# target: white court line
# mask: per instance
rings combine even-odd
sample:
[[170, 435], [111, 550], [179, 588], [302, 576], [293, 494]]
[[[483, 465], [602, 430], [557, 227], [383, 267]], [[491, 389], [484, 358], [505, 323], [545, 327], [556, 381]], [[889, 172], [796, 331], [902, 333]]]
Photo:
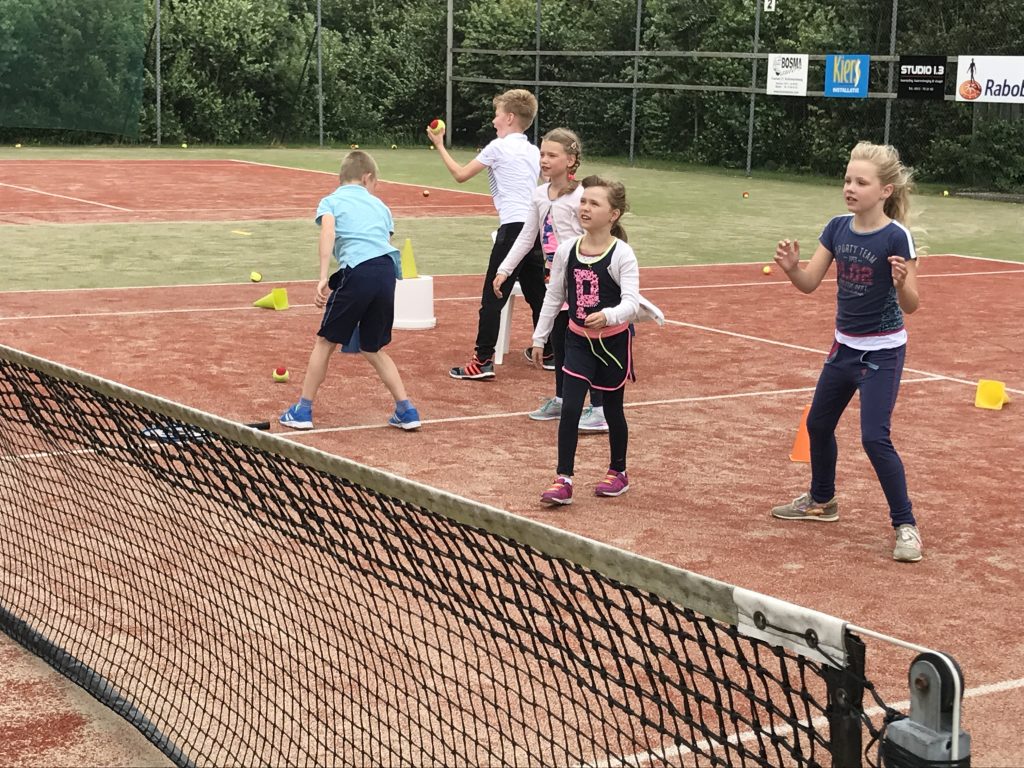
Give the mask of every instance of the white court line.
[[[766, 396], [774, 396], [813, 392], [816, 387], [805, 387], [777, 390], [764, 390], [749, 392], [702, 396], [696, 396], [624, 403], [624, 408], [636, 408], [652, 406], [671, 405]], [[426, 419], [421, 422], [426, 425], [492, 420], [527, 416], [531, 411], [522, 411], [451, 417], [438, 419]], [[358, 425], [307, 430], [292, 430], [278, 435], [284, 437], [300, 437], [306, 435], [381, 429], [392, 426], [386, 423], [375, 423], [364, 425]], [[922, 377], [924, 378], [902, 379], [902, 384], [943, 381], [942, 377]]]
[[[194, 308], [165, 309], [100, 312], [68, 313], [64, 314], [0, 317], [0, 322], [9, 321], [44, 319], [50, 320], [55, 319], [137, 316], [176, 314], [246, 311], [262, 309], [251, 305], [242, 305], [232, 307]], [[314, 307], [314, 304], [289, 304], [289, 308], [297, 309]]]
[[[1, 294], [60, 293], [79, 292], [86, 293], [102, 291], [153, 290], [180, 289], [251, 285], [250, 281], [227, 282], [82, 288], [38, 289], [19, 289], [0, 292]], [[780, 284], [789, 285], [788, 281], [768, 281], [761, 280], [753, 282], [743, 282], [644, 288], [644, 292], [678, 289], [742, 287]], [[641, 271], [685, 268], [723, 267], [741, 265], [763, 265], [763, 262], [742, 262], [707, 264], [664, 265], [642, 266]], [[1015, 270], [999, 270], [964, 273], [938, 273], [934, 275], [917, 275], [921, 277], [956, 277], [962, 275], [1010, 274], [1024, 271], [1024, 263], [1008, 261], [1000, 261], [1000, 263], [1017, 264], [1022, 268]], [[443, 273], [430, 275], [436, 279], [482, 278], [484, 273]], [[264, 280], [266, 284], [308, 284], [315, 285], [316, 279], [295, 279], [291, 280]], [[434, 297], [434, 301], [462, 301], [479, 300], [479, 295], [472, 296]], [[233, 222], [193, 222], [195, 223], [216, 225], [233, 223], [253, 226], [254, 220], [238, 220]], [[956, 258], [974, 258], [985, 261], [984, 257], [966, 257], [956, 256]], [[822, 282], [835, 282], [835, 278], [827, 278]], [[435, 218], [462, 218], [460, 217], [431, 217]], [[74, 225], [55, 225], [54, 226], [76, 226]], [[254, 221], [258, 223], [265, 223], [260, 220]]]
[[[489, 202], [492, 198], [490, 194], [425, 185], [401, 182], [381, 178], [380, 181], [399, 186], [414, 187], [420, 189], [426, 189], [451, 192], [461, 194], [477, 196], [487, 198]], [[230, 162], [242, 164], [275, 168], [287, 170], [331, 175], [337, 177], [338, 173], [311, 169], [294, 167], [248, 160], [236, 159], [231, 159]]]
[[80, 198], [59, 194], [22, 186], [0, 182], [0, 186], [7, 187], [43, 195], [75, 201], [120, 211], [127, 212], [135, 212], [131, 209], [125, 208], [117, 206]]
[[13, 463], [14, 462], [40, 459], [57, 458], [66, 456], [97, 453], [102, 449], [91, 449], [78, 449], [70, 451], [42, 452], [26, 454], [17, 454], [4, 456], [0, 456], [0, 463], [7, 462]]
[[[816, 354], [823, 354], [823, 349], [810, 347], [739, 333], [681, 321], [666, 319], [664, 324], [692, 328], [698, 330], [725, 335], [749, 341], [753, 341], [803, 351], [812, 352]], [[938, 373], [906, 367], [905, 371], [933, 378], [962, 384], [974, 387], [978, 382], [965, 380]], [[1024, 390], [1014, 389], [1007, 387], [1005, 391], [1017, 394], [1024, 394]]]
[[[696, 290], [706, 288], [726, 288], [760, 286], [790, 285], [790, 280], [764, 280], [746, 282], [668, 286], [648, 287], [643, 289], [643, 293], [672, 290]], [[918, 279], [993, 275], [1014, 274], [1024, 274], [1024, 265], [1019, 269], [982, 271], [953, 273], [918, 274]], [[837, 278], [824, 278], [821, 283], [835, 283]]]
[[[698, 751], [705, 752], [713, 746], [719, 746], [720, 742], [703, 740], [694, 744], [693, 748], [682, 746], [672, 746], [658, 752], [650, 751], [619, 757], [610, 757], [603, 761], [591, 764], [593, 768], [610, 768], [614, 766], [631, 765], [637, 766], [657, 761], [665, 761]], [[963, 698], [975, 698], [1024, 688], [1024, 677], [965, 689]], [[742, 734], [729, 736], [727, 742], [734, 745], [754, 740], [759, 736], [756, 731], [747, 731]], [[769, 729], [770, 733], [784, 737], [793, 731], [793, 726], [785, 725]], [[904, 712], [910, 708], [910, 700], [903, 700], [889, 705], [891, 709]], [[811, 719], [810, 726], [817, 730], [828, 723], [826, 715]], [[876, 706], [865, 710], [864, 714], [869, 718], [883, 714], [887, 711], [881, 707]], [[801, 720], [798, 725], [807, 727], [807, 721]], [[770, 741], [770, 734], [764, 733], [763, 738]]]

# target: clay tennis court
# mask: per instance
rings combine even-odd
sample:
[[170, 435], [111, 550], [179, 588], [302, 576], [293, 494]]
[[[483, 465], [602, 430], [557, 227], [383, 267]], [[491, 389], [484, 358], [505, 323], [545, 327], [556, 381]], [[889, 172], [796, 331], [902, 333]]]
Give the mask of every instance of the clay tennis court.
[[[607, 439], [602, 435], [580, 437], [577, 501], [569, 508], [551, 511], [536, 502], [554, 472], [555, 423], [534, 423], [525, 417], [552, 388], [552, 374], [535, 370], [515, 350], [530, 343], [528, 311], [515, 312], [512, 351], [493, 382], [452, 381], [446, 371], [469, 353], [478, 305], [480, 276], [434, 276], [436, 329], [397, 332], [391, 351], [426, 422], [417, 434], [384, 427], [391, 404], [367, 363], [353, 356], [338, 356], [317, 401], [317, 430], [285, 437], [700, 573], [842, 617], [854, 623], [953, 654], [965, 673], [964, 727], [972, 734], [974, 765], [1017, 765], [1024, 759], [1016, 734], [1024, 727], [1024, 645], [1018, 642], [1013, 600], [1024, 588], [1019, 549], [1023, 528], [1017, 507], [1024, 365], [1016, 351], [1019, 298], [1024, 290], [1024, 264], [956, 256], [929, 256], [920, 262], [922, 309], [907, 320], [911, 341], [893, 428], [924, 539], [925, 559], [916, 565], [895, 564], [884, 498], [860, 445], [856, 401], [838, 428], [840, 522], [821, 526], [773, 521], [767, 510], [804, 490], [809, 467], [789, 461], [789, 450], [830, 341], [834, 283], [804, 297], [777, 275], [762, 276], [759, 264], [642, 269], [641, 291], [665, 311], [667, 326], [640, 325], [635, 342], [638, 382], [627, 389], [631, 491], [620, 499], [599, 499], [587, 494], [606, 469]], [[238, 421], [273, 420], [296, 397], [319, 312], [311, 305], [313, 283], [288, 283], [291, 309], [280, 313], [251, 307], [270, 283], [0, 294], [0, 336], [17, 348]], [[869, 643], [869, 674], [889, 703], [905, 703], [908, 654]], [[1012, 403], [999, 412], [974, 408], [974, 387], [980, 377], [1005, 381]], [[290, 384], [275, 384], [269, 372], [283, 363], [293, 372]], [[110, 193], [108, 206], [129, 202]], [[16, 759], [34, 754], [29, 741]]]
[[[308, 218], [311, 199], [316, 201], [337, 186], [337, 173], [290, 168], [237, 160], [59, 160], [4, 161], [0, 182], [0, 224], [204, 221], [249, 219], [272, 220]], [[378, 184], [377, 194], [391, 209], [395, 217], [430, 217], [460, 215], [492, 215], [495, 211], [488, 195], [383, 181]]]

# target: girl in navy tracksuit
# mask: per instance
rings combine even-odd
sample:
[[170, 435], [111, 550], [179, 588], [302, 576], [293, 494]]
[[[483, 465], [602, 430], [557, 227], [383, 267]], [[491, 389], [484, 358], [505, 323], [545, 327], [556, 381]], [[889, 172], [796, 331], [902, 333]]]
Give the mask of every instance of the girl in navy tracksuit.
[[907, 335], [903, 321], [904, 313], [913, 313], [919, 306], [915, 248], [912, 235], [906, 227], [912, 172], [902, 164], [894, 147], [861, 142], [851, 152], [843, 188], [848, 213], [827, 222], [811, 260], [801, 265], [798, 242], [783, 239], [778, 245], [774, 259], [797, 288], [807, 294], [817, 289], [833, 260], [836, 264], [838, 288], [835, 339], [819, 378], [807, 420], [812, 472], [810, 490], [791, 502], [774, 508], [771, 514], [778, 519], [828, 521], [838, 520], [838, 503], [835, 495], [836, 425], [856, 391], [860, 394], [862, 443], [885, 493], [896, 538], [893, 558], [901, 562], [916, 562], [922, 558], [922, 543], [909, 498], [903, 464], [890, 439], [890, 426], [904, 363]]

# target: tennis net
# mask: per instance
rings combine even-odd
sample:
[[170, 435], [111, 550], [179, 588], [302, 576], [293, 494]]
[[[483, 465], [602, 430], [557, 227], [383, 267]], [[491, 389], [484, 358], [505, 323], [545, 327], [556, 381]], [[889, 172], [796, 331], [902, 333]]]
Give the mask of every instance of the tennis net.
[[[640, 557], [0, 346], [0, 574], [0, 628], [126, 718], [177, 764], [300, 765], [858, 765], [865, 743], [893, 715], [864, 678], [864, 643], [837, 619]], [[872, 691], [874, 716], [861, 702]]]

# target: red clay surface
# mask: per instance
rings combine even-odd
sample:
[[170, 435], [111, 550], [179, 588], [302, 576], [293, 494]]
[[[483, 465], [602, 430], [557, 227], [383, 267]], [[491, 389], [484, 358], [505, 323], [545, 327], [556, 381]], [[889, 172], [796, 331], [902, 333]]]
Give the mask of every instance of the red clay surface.
[[[255, 220], [301, 219], [310, 216], [310, 203], [330, 193], [337, 185], [337, 174], [230, 160], [17, 160], [0, 162], [0, 224]], [[494, 215], [494, 209], [490, 196], [429, 187], [430, 197], [423, 197], [423, 186], [381, 181], [376, 192], [397, 217], [418, 218], [457, 215]]]
[[[841, 521], [829, 526], [771, 520], [768, 509], [806, 489], [808, 466], [789, 462], [788, 454], [804, 404], [808, 404], [832, 331], [834, 284], [804, 297], [777, 275], [763, 276], [758, 264], [644, 269], [641, 290], [666, 312], [667, 326], [640, 325], [635, 346], [639, 381], [627, 389], [632, 490], [617, 500], [590, 496], [607, 465], [608, 440], [602, 435], [582, 436], [577, 459], [577, 500], [572, 507], [551, 511], [536, 501], [554, 473], [556, 423], [532, 423], [524, 415], [552, 393], [553, 375], [529, 368], [520, 351], [530, 340], [529, 312], [518, 298], [512, 351], [493, 382], [453, 382], [446, 370], [471, 354], [481, 277], [435, 277], [435, 330], [397, 332], [390, 350], [426, 423], [418, 434], [386, 428], [390, 399], [364, 360], [339, 354], [316, 403], [317, 430], [293, 439], [688, 569], [843, 617], [853, 623], [951, 653], [966, 672], [965, 727], [973, 734], [975, 766], [1024, 765], [1022, 691], [1024, 654], [1016, 619], [1024, 603], [1019, 494], [1024, 364], [1017, 350], [1024, 265], [932, 255], [921, 262], [921, 310], [907, 319], [911, 339], [894, 427], [926, 547], [924, 561], [914, 565], [895, 564], [884, 498], [859, 443], [858, 407], [853, 403], [838, 431]], [[21, 349], [240, 421], [272, 420], [297, 396], [319, 313], [311, 304], [313, 285], [289, 284], [292, 309], [282, 313], [250, 308], [267, 284], [65, 292], [0, 293], [0, 339]], [[868, 671], [887, 702], [906, 702], [906, 669], [914, 654], [868, 640]], [[1014, 401], [1000, 412], [974, 408], [974, 384], [980, 377], [1003, 380]], [[269, 374], [282, 363], [291, 369], [291, 383], [275, 384]]]

